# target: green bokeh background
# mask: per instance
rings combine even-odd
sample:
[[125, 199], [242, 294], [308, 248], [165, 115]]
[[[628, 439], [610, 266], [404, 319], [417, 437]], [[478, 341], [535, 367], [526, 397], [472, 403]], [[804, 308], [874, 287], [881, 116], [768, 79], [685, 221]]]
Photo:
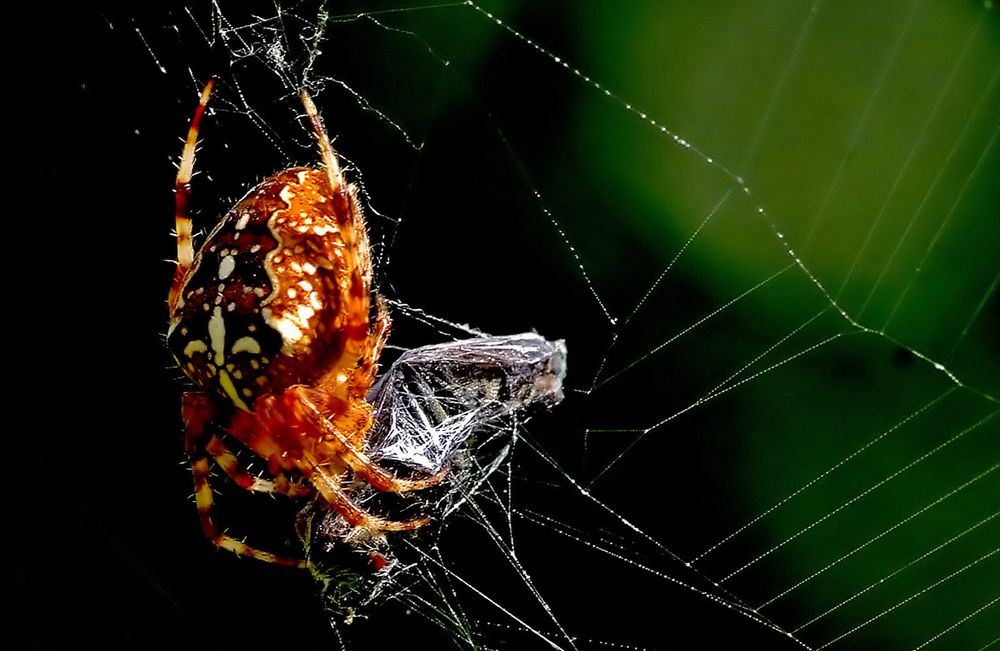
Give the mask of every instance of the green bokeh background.
[[[807, 644], [823, 645], [891, 607], [890, 611], [839, 642], [839, 648], [911, 648], [948, 629], [930, 648], [979, 648], [1000, 637], [1000, 609], [994, 605], [949, 629], [999, 596], [1000, 476], [994, 471], [1000, 460], [1000, 318], [996, 288], [1000, 271], [1000, 18], [995, 8], [976, 2], [715, 2], [578, 3], [547, 12], [529, 4], [488, 5], [504, 21], [570, 65], [538, 53], [534, 65], [554, 67], [548, 93], [568, 98], [553, 110], [544, 91], [523, 101], [524, 111], [563, 113], [551, 135], [547, 172], [535, 169], [543, 195], [579, 252], [595, 288], [618, 321], [608, 372], [642, 360], [589, 395], [592, 400], [640, 401], [622, 410], [599, 410], [587, 424], [609, 462], [631, 443], [629, 428], [645, 428], [688, 406], [747, 363], [744, 377], [778, 365], [703, 408], [719, 417], [700, 427], [679, 418], [654, 429], [594, 485], [698, 467], [723, 496], [701, 531], [658, 526], [651, 514], [668, 517], [673, 507], [617, 501], [621, 512], [644, 523], [684, 556], [754, 517], [859, 449], [863, 451], [701, 561], [708, 575], [721, 578], [767, 550], [778, 549], [725, 583], [755, 607], [822, 569], [821, 573], [760, 611], [791, 630], [907, 564], [914, 563], [798, 633]], [[774, 273], [779, 275], [661, 351], [660, 344]], [[697, 236], [630, 322], [620, 324], [695, 232]], [[532, 144], [507, 123], [515, 152], [530, 162]], [[704, 447], [673, 457], [677, 437], [700, 437]], [[545, 31], [546, 20], [564, 21], [556, 36]]]
[[[798, 256], [809, 275], [796, 267], [782, 274], [780, 292], [767, 286], [737, 303], [730, 338], [698, 344], [722, 356], [749, 357], [829, 305], [818, 282], [864, 333], [832, 309], [753, 369], [765, 367], [836, 332], [852, 333], [739, 388], [738, 429], [726, 435], [743, 453], [730, 458], [725, 479], [747, 520], [882, 433], [887, 436], [751, 529], [764, 552], [877, 484], [878, 488], [802, 534], [735, 580], [736, 592], [755, 606], [850, 552], [846, 559], [762, 611], [793, 628], [993, 514], [1000, 504], [1000, 421], [995, 417], [1000, 393], [1000, 328], [996, 295], [1000, 261], [1000, 20], [995, 9], [973, 2], [788, 3], [777, 2], [651, 3], [591, 7], [576, 17], [586, 54], [579, 66], [613, 92], [743, 178], [752, 195], [739, 186], [683, 256], [682, 271], [720, 304], [790, 260], [771, 227]], [[655, 126], [592, 93], [581, 98], [570, 138], [591, 157], [588, 184], [608, 190], [618, 227], [641, 233], [664, 267], [734, 182], [656, 131]], [[911, 648], [998, 597], [1000, 563], [993, 555], [842, 640], [845, 648]], [[799, 633], [805, 641], [820, 645], [998, 548], [1000, 523], [993, 519]], [[979, 648], [1000, 636], [1000, 609], [995, 605], [946, 634], [932, 648]], [[909, 420], [918, 409], [956, 385], [908, 350], [945, 365], [963, 385]], [[619, 262], [596, 253], [586, 257], [599, 287]], [[898, 475], [891, 475], [968, 428], [973, 429]], [[914, 518], [856, 553], [851, 551], [918, 511]], [[666, 319], [670, 303], [661, 303], [662, 312], [645, 318]]]

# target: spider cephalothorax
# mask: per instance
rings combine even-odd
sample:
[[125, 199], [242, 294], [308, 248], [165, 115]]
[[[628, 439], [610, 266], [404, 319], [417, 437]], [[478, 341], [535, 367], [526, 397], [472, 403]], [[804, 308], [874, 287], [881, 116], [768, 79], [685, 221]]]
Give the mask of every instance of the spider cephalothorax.
[[[211, 518], [210, 457], [239, 485], [250, 490], [302, 496], [317, 493], [350, 524], [377, 532], [417, 529], [426, 519], [393, 521], [377, 518], [356, 505], [340, 484], [347, 471], [380, 491], [402, 492], [422, 489], [440, 480], [441, 474], [420, 480], [400, 479], [364, 456], [365, 436], [371, 426], [371, 407], [366, 401], [390, 324], [384, 302], [376, 300], [376, 318], [371, 324], [371, 263], [364, 220], [352, 185], [345, 183], [336, 156], [313, 103], [305, 91], [300, 95], [321, 150], [323, 167], [292, 167], [268, 177], [234, 206], [208, 236], [195, 256], [187, 207], [199, 124], [214, 85], [210, 81], [203, 91], [186, 140], [176, 181], [178, 263], [168, 300], [170, 315], [168, 344], [179, 365], [201, 391], [184, 394], [183, 407], [187, 448], [195, 478], [196, 499], [203, 530], [215, 544], [243, 555], [286, 564], [303, 564], [253, 548], [219, 531]], [[242, 469], [217, 431], [234, 438], [266, 460], [274, 481], [252, 476]]]

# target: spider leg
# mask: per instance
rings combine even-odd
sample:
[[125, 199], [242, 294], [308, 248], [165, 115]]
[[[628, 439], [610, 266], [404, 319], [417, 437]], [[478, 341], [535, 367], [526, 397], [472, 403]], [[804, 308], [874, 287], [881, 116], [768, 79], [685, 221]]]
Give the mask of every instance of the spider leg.
[[351, 379], [350, 394], [353, 398], [364, 400], [367, 396], [373, 384], [379, 368], [378, 363], [391, 329], [391, 318], [389, 314], [387, 304], [383, 296], [376, 294], [376, 317], [367, 343], [367, 347], [363, 354], [358, 367]]
[[[276, 421], [290, 417], [316, 436], [317, 444], [314, 450], [305, 451], [297, 465], [331, 506], [352, 525], [376, 530], [395, 531], [416, 529], [427, 522], [426, 517], [400, 522], [383, 520], [369, 514], [359, 507], [341, 487], [338, 478], [341, 465], [349, 467], [356, 476], [380, 491], [402, 492], [418, 490], [435, 484], [446, 474], [445, 470], [425, 480], [398, 479], [393, 474], [370, 461], [342, 431], [354, 432], [361, 442], [370, 425], [370, 413], [363, 411], [364, 399], [377, 371], [377, 361], [389, 329], [388, 313], [383, 304], [379, 304], [375, 332], [371, 332], [369, 320], [372, 268], [369, 241], [354, 187], [344, 182], [338, 159], [317, 109], [308, 92], [302, 89], [300, 97], [318, 143], [330, 186], [343, 245], [343, 272], [347, 281], [343, 284], [345, 312], [342, 330], [347, 336], [341, 355], [330, 363], [330, 370], [317, 384], [319, 392], [302, 387], [290, 387], [279, 401], [269, 404]], [[336, 405], [333, 411], [341, 428], [334, 425], [309, 394], [316, 394], [318, 403], [325, 406]], [[257, 402], [256, 408], [268, 411], [268, 406]], [[257, 443], [262, 449], [268, 446], [263, 439]], [[336, 471], [331, 471], [326, 464], [336, 465]]]
[[[372, 273], [370, 246], [355, 187], [344, 181], [339, 161], [317, 109], [308, 92], [303, 89], [299, 94], [318, 143], [331, 191], [339, 233], [344, 244], [341, 260], [346, 281], [342, 286], [342, 304], [345, 308], [341, 329], [347, 336], [340, 357], [330, 361], [330, 372], [317, 383], [320, 388], [334, 397], [346, 400], [357, 383], [344, 380], [354, 378], [357, 366], [370, 350], [369, 320]], [[379, 319], [388, 312], [380, 311]]]
[[328, 174], [331, 188], [334, 193], [340, 193], [345, 186], [338, 159], [323, 124], [322, 119], [315, 105], [307, 91], [303, 89], [300, 93], [300, 97], [318, 141], [322, 158]]
[[329, 505], [351, 525], [373, 531], [402, 531], [415, 530], [427, 524], [428, 518], [424, 517], [403, 521], [390, 521], [372, 515], [356, 504], [340, 485], [337, 478], [318, 465], [315, 465], [310, 475], [313, 484]]
[[[402, 492], [425, 488], [441, 480], [447, 471], [423, 480], [398, 479], [389, 471], [377, 466], [362, 453], [356, 450], [330, 421], [311, 396], [325, 405], [327, 396], [321, 392], [301, 386], [288, 388], [280, 397], [269, 396], [256, 400], [254, 417], [237, 412], [234, 434], [261, 456], [278, 466], [294, 464], [312, 484], [328, 504], [351, 525], [377, 531], [401, 531], [417, 529], [428, 522], [426, 517], [403, 521], [386, 520], [371, 514], [358, 505], [341, 486], [340, 478], [346, 468], [354, 470], [355, 476], [381, 491]], [[295, 440], [310, 442], [295, 449], [295, 454], [287, 455], [289, 439], [277, 442], [274, 434], [283, 430], [295, 432]], [[348, 410], [337, 417], [340, 422], [355, 426], [360, 423], [368, 426], [368, 414], [355, 414]]]
[[447, 467], [427, 478], [415, 480], [397, 478], [392, 472], [381, 467], [352, 445], [348, 439], [321, 410], [311, 396], [315, 392], [305, 387], [298, 386], [288, 388], [285, 395], [291, 395], [298, 402], [300, 415], [304, 417], [307, 424], [321, 435], [323, 442], [329, 444], [336, 450], [335, 454], [339, 461], [351, 469], [356, 476], [380, 491], [400, 493], [421, 490], [437, 484], [448, 474]]
[[211, 514], [215, 502], [210, 482], [209, 452], [206, 448], [206, 425], [211, 422], [215, 414], [214, 404], [205, 394], [185, 393], [183, 399], [182, 407], [186, 430], [186, 446], [194, 478], [196, 503], [201, 527], [206, 537], [217, 547], [231, 551], [239, 555], [286, 566], [305, 567], [307, 561], [288, 558], [280, 555], [254, 548], [235, 538], [220, 532]]
[[195, 153], [200, 123], [214, 85], [214, 79], [210, 79], [201, 93], [199, 104], [192, 118], [181, 156], [175, 183], [175, 227], [177, 235], [178, 261], [168, 298], [169, 309], [173, 312], [184, 279], [193, 264], [194, 252], [192, 236], [192, 222], [186, 208], [190, 197], [195, 158]]
[[273, 494], [278, 493], [294, 498], [309, 496], [314, 493], [313, 487], [309, 484], [293, 481], [283, 472], [275, 473], [275, 481], [260, 477], [247, 471], [232, 452], [218, 436], [213, 434], [205, 443], [204, 448], [211, 456], [219, 467], [240, 487], [249, 491]]

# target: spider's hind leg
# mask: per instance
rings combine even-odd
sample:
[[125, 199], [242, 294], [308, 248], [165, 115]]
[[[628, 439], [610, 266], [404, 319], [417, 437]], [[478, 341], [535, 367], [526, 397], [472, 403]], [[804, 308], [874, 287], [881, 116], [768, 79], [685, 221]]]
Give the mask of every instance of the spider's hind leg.
[[217, 464], [236, 485], [248, 491], [272, 494], [281, 494], [293, 498], [310, 496], [315, 492], [312, 486], [307, 483], [290, 479], [286, 473], [280, 471], [274, 474], [275, 480], [266, 479], [248, 471], [234, 454], [217, 435], [212, 434], [204, 445], [204, 450], [208, 452]]
[[207, 425], [212, 422], [216, 412], [213, 401], [203, 393], [185, 393], [183, 399], [183, 417], [186, 428], [186, 447], [194, 478], [196, 504], [202, 530], [208, 539], [219, 548], [228, 550], [242, 556], [286, 566], [305, 567], [307, 561], [288, 558], [280, 555], [254, 548], [235, 538], [220, 532], [212, 516], [214, 497], [210, 481], [211, 469], [209, 459], [211, 453], [208, 448], [208, 443], [215, 437], [207, 431]]

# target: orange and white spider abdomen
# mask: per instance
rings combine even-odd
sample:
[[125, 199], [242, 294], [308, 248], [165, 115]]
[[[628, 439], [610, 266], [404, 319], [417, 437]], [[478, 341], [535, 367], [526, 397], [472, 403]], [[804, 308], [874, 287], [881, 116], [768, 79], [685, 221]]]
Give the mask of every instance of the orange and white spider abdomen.
[[168, 345], [182, 369], [202, 389], [225, 397], [241, 410], [250, 411], [256, 399], [301, 383], [336, 393], [356, 365], [369, 334], [370, 278], [367, 239], [351, 186], [332, 187], [327, 170], [299, 167], [284, 170], [265, 179], [236, 204], [206, 239], [179, 288], [171, 316]]

